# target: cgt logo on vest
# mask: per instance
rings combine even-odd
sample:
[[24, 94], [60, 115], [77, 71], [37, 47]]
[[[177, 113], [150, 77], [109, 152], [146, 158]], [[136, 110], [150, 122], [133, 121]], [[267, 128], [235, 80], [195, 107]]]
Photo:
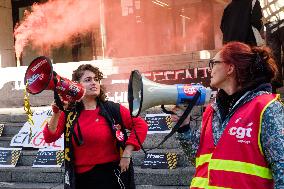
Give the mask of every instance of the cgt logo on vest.
[[[239, 118], [234, 122], [237, 123], [241, 123], [241, 125], [245, 125], [243, 127], [241, 126], [234, 126], [229, 129], [229, 133], [231, 136], [235, 136], [236, 138], [237, 139], [241, 139], [237, 141], [240, 143], [244, 143], [249, 144], [250, 142], [251, 134], [252, 130], [251, 126], [254, 124], [251, 122], [247, 124], [243, 124], [243, 122], [241, 120], [241, 118]], [[246, 140], [244, 140], [242, 139], [246, 138]]]

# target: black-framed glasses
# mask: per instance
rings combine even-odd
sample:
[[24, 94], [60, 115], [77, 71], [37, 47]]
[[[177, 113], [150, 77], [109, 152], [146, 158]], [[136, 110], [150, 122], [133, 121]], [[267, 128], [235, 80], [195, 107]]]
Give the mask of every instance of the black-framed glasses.
[[216, 64], [224, 62], [225, 61], [220, 61], [212, 59], [210, 59], [209, 61], [209, 65], [208, 63], [210, 69], [212, 70], [213, 68]]

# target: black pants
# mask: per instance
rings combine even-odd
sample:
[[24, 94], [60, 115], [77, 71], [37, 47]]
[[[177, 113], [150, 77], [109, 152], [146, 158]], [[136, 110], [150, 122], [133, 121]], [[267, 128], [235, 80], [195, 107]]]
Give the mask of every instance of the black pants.
[[272, 83], [273, 88], [278, 88], [283, 86], [283, 72], [284, 60], [283, 55], [281, 58], [281, 48], [284, 55], [284, 20], [282, 20], [275, 23], [269, 23], [266, 25], [267, 29], [267, 43], [268, 45], [272, 50], [275, 57], [276, 62], [279, 73], [277, 74], [276, 78]]
[[111, 162], [113, 163], [109, 163], [97, 165], [94, 168], [87, 172], [80, 174], [76, 174], [76, 189], [126, 189], [130, 188], [126, 185], [129, 183], [125, 183], [125, 179], [123, 178], [125, 173], [120, 174], [120, 167], [118, 166], [118, 162]]

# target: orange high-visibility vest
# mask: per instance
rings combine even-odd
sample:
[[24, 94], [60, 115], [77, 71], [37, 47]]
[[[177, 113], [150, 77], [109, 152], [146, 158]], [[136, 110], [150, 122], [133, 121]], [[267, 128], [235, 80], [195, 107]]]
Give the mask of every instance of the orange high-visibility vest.
[[213, 110], [212, 106], [207, 107], [204, 113], [202, 123], [202, 128], [199, 148], [197, 152], [196, 165], [196, 172], [191, 184], [191, 189], [199, 189], [203, 188], [216, 189], [225, 189], [229, 188], [236, 189], [249, 189], [253, 188], [262, 189], [272, 189], [274, 184], [272, 177], [271, 171], [265, 159], [260, 142], [262, 119], [263, 114], [269, 104], [270, 104], [279, 98], [279, 95], [268, 94], [264, 94], [257, 97], [240, 107], [234, 114], [229, 121], [219, 141], [216, 146], [214, 145], [212, 128]]

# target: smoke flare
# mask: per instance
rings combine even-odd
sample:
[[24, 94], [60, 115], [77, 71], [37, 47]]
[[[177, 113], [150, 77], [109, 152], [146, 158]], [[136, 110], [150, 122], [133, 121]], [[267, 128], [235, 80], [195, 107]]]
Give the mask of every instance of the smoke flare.
[[15, 27], [14, 33], [15, 39], [15, 45], [16, 57], [19, 58], [25, 46], [30, 42], [33, 48], [41, 48], [48, 49], [51, 47], [55, 47], [60, 45], [67, 41], [69, 41], [73, 35], [86, 32], [96, 26], [99, 22], [99, 0], [51, 0], [46, 3], [42, 4], [33, 4], [31, 12], [25, 11], [23, 21]]

